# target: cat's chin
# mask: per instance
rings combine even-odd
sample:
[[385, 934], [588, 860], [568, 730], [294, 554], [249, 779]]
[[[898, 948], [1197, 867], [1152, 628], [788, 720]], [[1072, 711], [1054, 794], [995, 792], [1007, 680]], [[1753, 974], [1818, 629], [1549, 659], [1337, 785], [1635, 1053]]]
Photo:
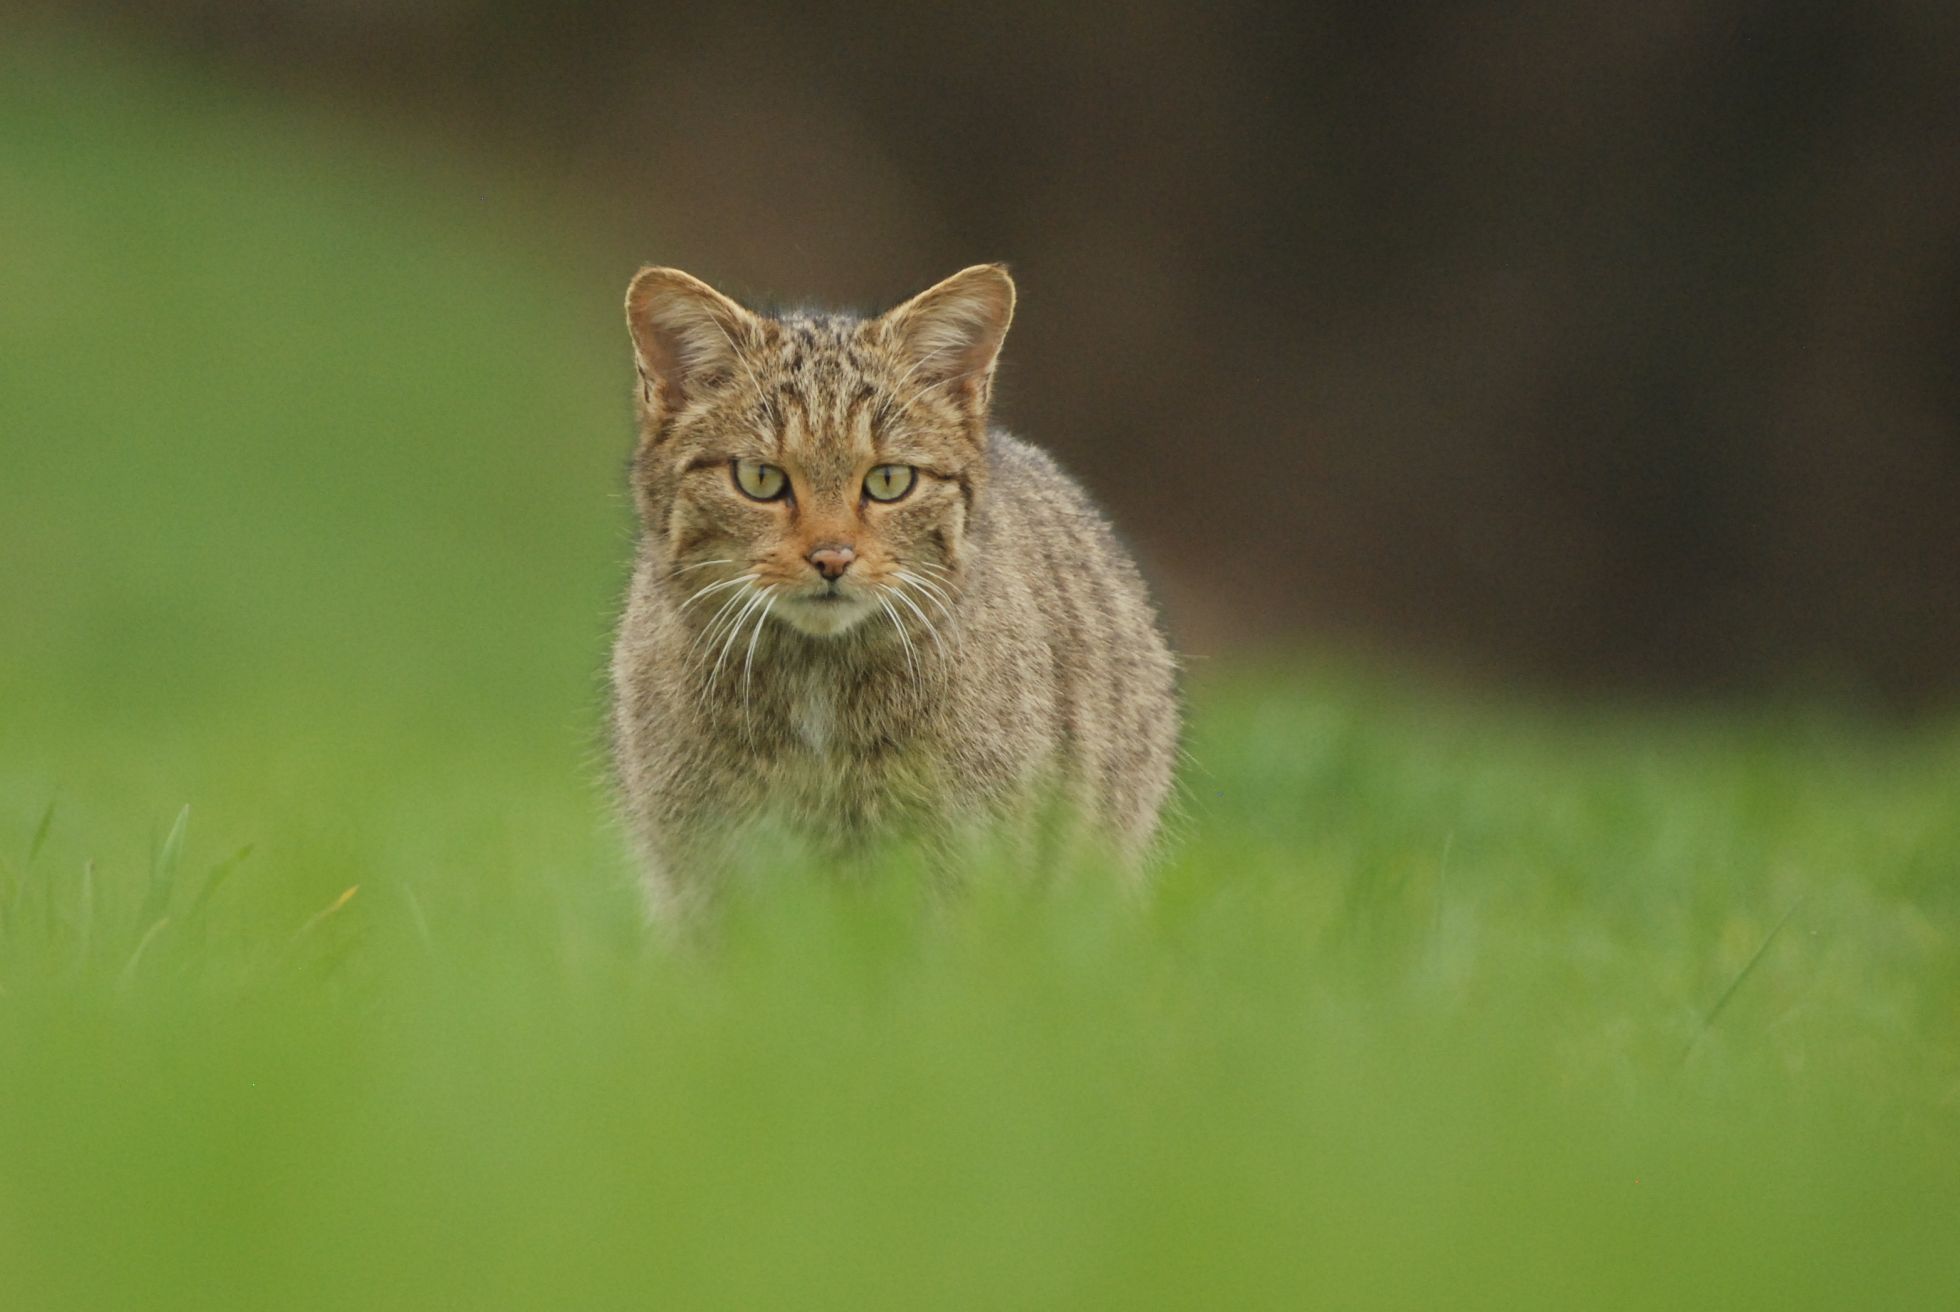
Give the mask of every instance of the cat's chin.
[[787, 599], [776, 607], [775, 613], [793, 628], [807, 635], [817, 637], [836, 637], [851, 629], [877, 610], [875, 604], [867, 599], [838, 595]]

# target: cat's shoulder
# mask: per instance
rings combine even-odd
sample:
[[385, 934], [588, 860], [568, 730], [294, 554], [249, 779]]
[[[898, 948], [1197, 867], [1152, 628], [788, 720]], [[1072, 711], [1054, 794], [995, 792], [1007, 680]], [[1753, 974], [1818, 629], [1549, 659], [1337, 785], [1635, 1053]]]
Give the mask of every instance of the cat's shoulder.
[[988, 466], [996, 486], [1020, 487], [1026, 490], [1045, 490], [1092, 505], [1091, 498], [1083, 484], [1046, 450], [1003, 429], [995, 428], [988, 432]]

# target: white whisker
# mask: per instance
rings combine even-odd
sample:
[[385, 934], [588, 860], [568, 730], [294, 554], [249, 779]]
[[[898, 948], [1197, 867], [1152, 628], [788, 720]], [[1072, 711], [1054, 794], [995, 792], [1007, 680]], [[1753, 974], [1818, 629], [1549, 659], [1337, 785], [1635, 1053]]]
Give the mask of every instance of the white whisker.
[[678, 567], [670, 571], [671, 576], [675, 576], [711, 566], [733, 564], [731, 559], [718, 559], [698, 562]]
[[736, 640], [750, 613], [770, 597], [768, 589], [756, 589], [730, 626], [706, 685], [705, 695], [710, 694], [718, 681], [719, 675]]
[[745, 594], [737, 590], [726, 598], [690, 646], [683, 668], [692, 671], [696, 665], [695, 656], [697, 651], [701, 651], [701, 663], [705, 664], [707, 656], [725, 618], [745, 600]]
[[915, 652], [896, 610], [882, 594], [874, 598], [891, 620], [894, 628], [903, 646], [906, 655], [908, 668], [913, 678], [917, 678], [918, 670]]
[[919, 589], [921, 593], [936, 605], [950, 624], [954, 623], [954, 617], [951, 610], [951, 598], [938, 584], [927, 578], [913, 574], [905, 569], [897, 569], [894, 576]]
[[683, 613], [697, 601], [725, 588], [735, 587], [754, 580], [758, 577], [754, 572], [729, 579], [722, 580], [709, 584], [698, 590], [681, 603], [677, 613]]
[[940, 653], [942, 660], [946, 659], [948, 654], [936, 628], [925, 612], [902, 591], [891, 588], [890, 595], [909, 609], [918, 617]]
[[745, 718], [749, 712], [752, 669], [755, 652], [759, 637], [775, 599], [773, 591], [773, 584], [763, 590], [769, 598], [758, 615], [745, 657], [743, 677], [743, 697]]
[[950, 583], [957, 582], [953, 571], [931, 562], [923, 560], [912, 560], [905, 562], [907, 567], [923, 570]]

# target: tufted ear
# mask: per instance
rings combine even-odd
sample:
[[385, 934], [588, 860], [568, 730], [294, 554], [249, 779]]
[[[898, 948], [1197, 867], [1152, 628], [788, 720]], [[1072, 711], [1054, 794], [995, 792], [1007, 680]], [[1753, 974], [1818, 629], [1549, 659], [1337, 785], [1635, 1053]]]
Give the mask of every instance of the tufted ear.
[[1016, 297], [1014, 284], [1003, 264], [974, 265], [931, 287], [884, 315], [883, 320], [907, 366], [911, 386], [944, 387], [949, 396], [983, 410], [989, 397], [996, 361], [1012, 317]]
[[740, 367], [739, 344], [755, 341], [761, 330], [759, 318], [702, 281], [674, 268], [646, 267], [628, 285], [626, 314], [641, 383], [640, 396], [650, 415], [656, 419], [681, 407], [690, 397], [726, 378]]

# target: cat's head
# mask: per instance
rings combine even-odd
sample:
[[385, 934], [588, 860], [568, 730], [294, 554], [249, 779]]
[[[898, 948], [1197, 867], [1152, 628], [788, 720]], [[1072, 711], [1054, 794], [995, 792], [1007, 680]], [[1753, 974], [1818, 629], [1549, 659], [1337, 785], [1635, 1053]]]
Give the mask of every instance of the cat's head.
[[1002, 266], [968, 268], [879, 317], [756, 314], [678, 269], [646, 268], [632, 281], [626, 303], [636, 362], [640, 440], [633, 473], [636, 504], [669, 588], [703, 616], [747, 606], [813, 635], [841, 634], [870, 617], [933, 613], [955, 597], [964, 570], [968, 521], [986, 476], [985, 431], [995, 362], [1013, 310], [1015, 286]]

